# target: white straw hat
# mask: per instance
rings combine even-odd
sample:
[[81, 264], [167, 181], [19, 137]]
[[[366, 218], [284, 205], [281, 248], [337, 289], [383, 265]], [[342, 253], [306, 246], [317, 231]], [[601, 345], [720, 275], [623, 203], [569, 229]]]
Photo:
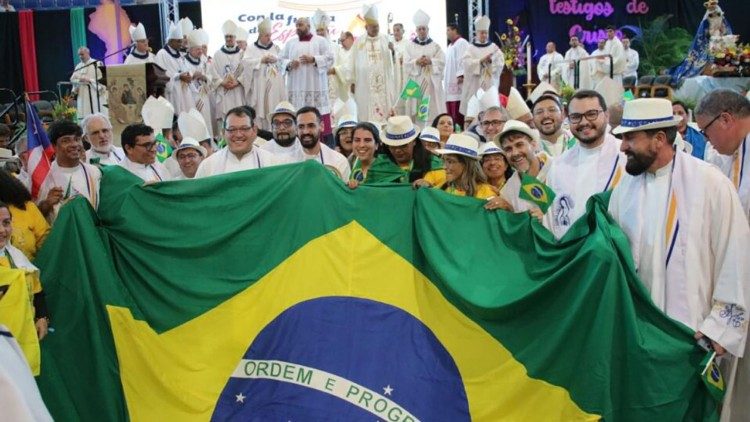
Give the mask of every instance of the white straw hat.
[[436, 143], [440, 143], [440, 134], [438, 129], [431, 126], [426, 126], [421, 132], [418, 139], [428, 142]]
[[479, 153], [479, 157], [483, 157], [487, 155], [500, 154], [504, 154], [503, 150], [497, 146], [494, 142], [485, 142], [480, 146]]
[[679, 116], [673, 115], [671, 102], [663, 98], [643, 98], [629, 101], [624, 104], [623, 115], [620, 126], [616, 127], [612, 132], [615, 135], [635, 131], [664, 128], [676, 126], [683, 119]]
[[516, 120], [510, 120], [505, 123], [502, 131], [494, 137], [493, 142], [497, 146], [502, 149], [502, 146], [500, 141], [503, 137], [505, 135], [512, 132], [519, 132], [524, 134], [531, 138], [531, 141], [537, 142], [539, 138], [539, 132], [531, 128], [526, 124], [520, 121]]
[[183, 137], [183, 138], [180, 144], [173, 152], [173, 155], [176, 159], [177, 155], [177, 152], [186, 149], [190, 148], [194, 149], [200, 153], [203, 158], [205, 158], [207, 154], [207, 150], [202, 146], [201, 146], [199, 142], [193, 138], [189, 137]]
[[407, 116], [394, 116], [389, 118], [388, 118], [383, 139], [383, 143], [389, 146], [400, 146], [408, 144], [417, 137], [417, 131], [411, 119]]
[[452, 134], [448, 139], [444, 147], [445, 148], [437, 149], [435, 152], [442, 155], [461, 155], [475, 160], [479, 159], [479, 142], [473, 137], [462, 134]]

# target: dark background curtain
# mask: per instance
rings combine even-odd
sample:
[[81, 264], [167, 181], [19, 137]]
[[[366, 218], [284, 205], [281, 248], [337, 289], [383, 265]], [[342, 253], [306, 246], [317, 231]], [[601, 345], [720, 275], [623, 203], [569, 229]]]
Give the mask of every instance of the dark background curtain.
[[57, 81], [69, 81], [74, 68], [73, 58], [71, 54], [71, 47], [70, 10], [35, 10], [34, 18], [39, 84], [41, 90], [50, 90], [57, 92]]
[[[8, 88], [14, 91], [18, 95], [24, 91], [23, 74], [21, 60], [19, 26], [19, 20], [18, 13], [0, 13], [0, 88]], [[9, 102], [9, 94], [5, 93], [0, 93], [0, 103], [4, 103]]]

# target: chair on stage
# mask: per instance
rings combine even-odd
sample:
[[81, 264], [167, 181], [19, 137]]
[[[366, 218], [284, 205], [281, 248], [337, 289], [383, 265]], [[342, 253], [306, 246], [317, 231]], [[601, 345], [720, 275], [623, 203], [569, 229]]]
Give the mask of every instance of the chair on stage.
[[673, 93], [673, 89], [670, 85], [671, 79], [671, 75], [660, 75], [655, 78], [653, 84], [652, 89], [651, 96], [657, 98], [666, 98], [671, 101]]
[[635, 93], [636, 77], [632, 76], [628, 76], [630, 77], [624, 77], [623, 80], [623, 89], [626, 91], [630, 90], [631, 92]]
[[636, 89], [636, 98], [650, 98], [652, 95], [652, 88], [653, 82], [655, 78], [654, 76], [642, 76], [639, 80]]

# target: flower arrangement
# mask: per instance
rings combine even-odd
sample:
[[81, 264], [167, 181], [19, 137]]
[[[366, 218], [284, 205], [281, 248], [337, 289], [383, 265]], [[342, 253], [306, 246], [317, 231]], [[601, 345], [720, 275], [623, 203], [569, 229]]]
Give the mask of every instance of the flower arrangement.
[[64, 97], [58, 101], [54, 102], [53, 108], [52, 112], [54, 120], [69, 120], [77, 123], [77, 111], [76, 107], [70, 105], [75, 104], [75, 100], [73, 100], [72, 96], [64, 96]]
[[524, 50], [523, 33], [517, 25], [518, 18], [512, 19], [508, 18], [505, 22], [507, 26], [506, 32], [501, 34], [495, 33], [499, 40], [501, 50], [504, 55], [505, 61], [505, 67], [513, 71], [514, 75], [524, 75], [526, 72], [525, 66], [526, 62], [526, 54]]

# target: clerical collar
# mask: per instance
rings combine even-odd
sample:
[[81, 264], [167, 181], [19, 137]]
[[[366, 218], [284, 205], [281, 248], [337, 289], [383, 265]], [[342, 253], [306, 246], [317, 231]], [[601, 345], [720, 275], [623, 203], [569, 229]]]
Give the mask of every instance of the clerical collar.
[[487, 42], [483, 43], [477, 42], [479, 41], [474, 41], [472, 44], [477, 47], [484, 47], [488, 46], [493, 43], [492, 42], [488, 40]]
[[149, 57], [149, 53], [147, 52], [143, 54], [138, 53], [138, 52], [135, 48], [133, 51], [132, 49], [131, 55], [137, 58], [142, 59], [146, 59]]
[[179, 58], [181, 56], [180, 55], [179, 51], [175, 50], [168, 45], [166, 45], [165, 44], [164, 49], [171, 57], [175, 58]]
[[225, 45], [221, 47], [221, 51], [225, 53], [226, 54], [230, 55], [238, 53], [240, 51], [238, 47], [235, 44], [235, 46], [230, 48]]
[[199, 65], [201, 61], [200, 62], [200, 58], [196, 59], [193, 58], [190, 54], [186, 54], [184, 57], [186, 58], [188, 62], [194, 65]]
[[312, 33], [310, 32], [304, 36], [300, 36], [298, 37], [300, 41], [310, 41], [312, 38]]
[[253, 44], [258, 48], [264, 50], [269, 50], [273, 45], [273, 43], [272, 42], [267, 45], [269, 46], [264, 46], [257, 41]]
[[418, 38], [414, 38], [413, 42], [421, 46], [428, 45], [434, 41], [432, 39], [428, 37], [425, 41], [420, 41]]

